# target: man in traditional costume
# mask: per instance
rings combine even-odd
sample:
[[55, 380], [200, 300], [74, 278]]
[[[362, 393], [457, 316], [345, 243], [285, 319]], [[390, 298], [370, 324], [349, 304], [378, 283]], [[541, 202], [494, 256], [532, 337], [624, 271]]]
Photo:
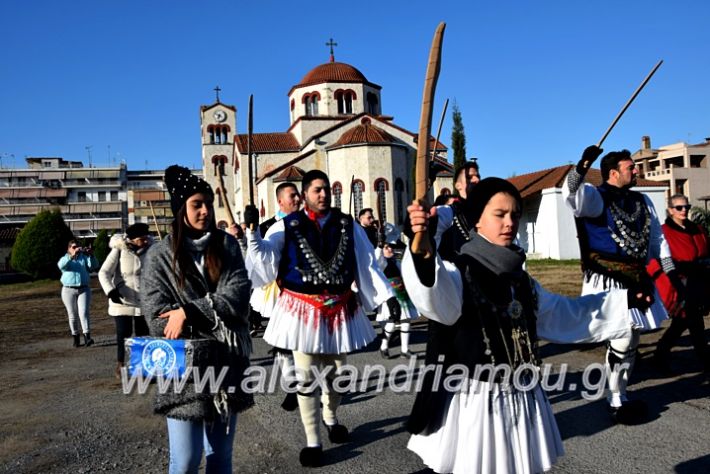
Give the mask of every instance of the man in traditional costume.
[[[293, 213], [274, 224], [263, 238], [257, 233], [248, 231], [248, 264], [253, 284], [258, 287], [277, 279], [281, 291], [264, 336], [266, 342], [276, 347], [292, 350], [298, 375], [298, 402], [307, 442], [300, 454], [301, 465], [314, 467], [321, 464], [322, 444], [319, 427], [322, 419], [332, 443], [345, 443], [349, 437], [348, 429], [339, 423], [336, 414], [341, 398], [327, 383], [322, 388], [322, 414], [312, 386], [316, 379], [314, 369], [329, 370], [326, 379], [333, 380], [336, 370], [346, 362], [346, 354], [364, 347], [375, 338], [375, 333], [363, 309], [370, 311], [384, 302], [396, 316], [401, 310], [395, 294], [377, 265], [372, 246], [362, 228], [353, 221], [352, 217], [331, 206], [331, 190], [328, 176], [320, 170], [312, 170], [304, 175], [302, 183], [303, 211]], [[255, 207], [250, 206], [244, 211], [247, 223], [256, 223], [259, 217]], [[350, 287], [357, 283], [357, 299]]]
[[[647, 196], [631, 190], [636, 183], [637, 170], [628, 150], [607, 153], [601, 160], [602, 185], [596, 187], [582, 182], [590, 166], [603, 151], [597, 146], [589, 146], [584, 152], [581, 160], [568, 176], [567, 185], [563, 190], [563, 197], [573, 212], [576, 219], [584, 277], [582, 295], [594, 294], [616, 288], [625, 288], [640, 284], [651, 285], [645, 268], [650, 258], [659, 259], [665, 272], [681, 293], [684, 287], [677, 274], [653, 204]], [[621, 423], [635, 423], [645, 416], [646, 406], [641, 400], [629, 401], [626, 390], [635, 359], [640, 332], [658, 328], [668, 314], [657, 296], [648, 311], [630, 310], [633, 330], [629, 337], [608, 340], [606, 359], [609, 409], [613, 419]]]

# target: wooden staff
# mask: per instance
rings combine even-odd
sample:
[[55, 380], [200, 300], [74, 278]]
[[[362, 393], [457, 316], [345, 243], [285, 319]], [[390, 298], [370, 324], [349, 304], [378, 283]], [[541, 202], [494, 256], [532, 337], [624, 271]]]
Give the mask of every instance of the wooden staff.
[[254, 205], [254, 189], [253, 185], [254, 177], [254, 172], [252, 160], [252, 150], [253, 128], [253, 94], [249, 96], [248, 111], [248, 125], [247, 146], [248, 168], [249, 192], [249, 201], [250, 205]]
[[432, 153], [432, 158], [436, 155], [436, 151], [439, 143], [440, 135], [443, 123], [447, 109], [449, 101], [448, 97], [445, 102], [440, 120], [437, 131], [436, 140], [434, 146], [435, 147]]
[[611, 131], [615, 126], [625, 112], [638, 95], [658, 69], [662, 64], [664, 60], [660, 60], [646, 77], [640, 85], [635, 91], [618, 114], [597, 144], [597, 147], [601, 147], [601, 146]]
[[353, 200], [354, 200], [353, 192], [354, 180], [354, 175], [352, 175], [350, 184], [349, 209], [348, 214], [352, 215]]
[[152, 203], [150, 200], [148, 201], [152, 216], [157, 232], [158, 236], [159, 239], [162, 240], [162, 235], [157, 220]]
[[[252, 151], [253, 129], [253, 94], [250, 93], [248, 107], [248, 124], [247, 145], [248, 167], [249, 195], [249, 204], [253, 207], [255, 202], [254, 197], [254, 171], [255, 165], [253, 162]], [[250, 230], [255, 231], [253, 223], [250, 226]]]
[[[435, 32], [430, 51], [424, 86], [417, 147], [417, 152], [415, 174], [415, 182], [416, 202], [428, 209], [426, 198], [428, 190], [428, 170], [430, 157], [429, 146], [434, 96], [441, 65], [441, 52], [444, 32], [446, 24], [441, 21]], [[428, 232], [420, 232], [415, 234], [411, 246], [411, 251], [415, 254], [419, 254], [429, 259], [434, 253], [429, 239]]]
[[218, 182], [219, 186], [218, 191], [221, 197], [225, 207], [226, 215], [227, 219], [227, 223], [230, 227], [235, 224], [235, 221], [232, 213], [231, 206], [229, 202], [228, 196], [225, 190], [225, 186], [221, 167], [218, 167]]

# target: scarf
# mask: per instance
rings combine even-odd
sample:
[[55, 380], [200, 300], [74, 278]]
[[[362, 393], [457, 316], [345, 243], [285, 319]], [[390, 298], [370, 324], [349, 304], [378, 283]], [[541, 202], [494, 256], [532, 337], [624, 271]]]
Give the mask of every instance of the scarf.
[[522, 266], [525, 261], [526, 257], [523, 249], [513, 244], [507, 247], [498, 245], [492, 243], [473, 230], [470, 235], [471, 240], [462, 246], [460, 253], [470, 256], [479, 262], [488, 269], [497, 275], [511, 279], [517, 279], [521, 277], [523, 273]]
[[314, 222], [318, 230], [320, 231], [323, 223], [326, 221], [330, 214], [330, 210], [324, 213], [320, 213], [312, 210], [306, 205], [303, 209], [308, 218]]
[[197, 268], [201, 275], [204, 277], [204, 261], [205, 253], [211, 234], [210, 232], [206, 232], [203, 236], [197, 239], [193, 239], [188, 237], [185, 238], [185, 245], [187, 249], [191, 254]]

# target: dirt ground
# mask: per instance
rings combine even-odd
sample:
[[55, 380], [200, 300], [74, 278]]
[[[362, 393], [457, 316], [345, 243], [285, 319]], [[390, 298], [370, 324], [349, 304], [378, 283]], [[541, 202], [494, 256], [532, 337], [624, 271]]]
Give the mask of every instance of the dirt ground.
[[[151, 403], [123, 394], [113, 372], [115, 365], [115, 329], [113, 321], [107, 314], [107, 302], [98, 285], [97, 278], [92, 278], [92, 334], [96, 342], [95, 347], [73, 348], [64, 308], [61, 302], [59, 282], [50, 281], [0, 286], [0, 317], [3, 321], [0, 336], [0, 407], [0, 473], [77, 472], [167, 472], [168, 446], [164, 423], [151, 413]], [[578, 294], [580, 283], [579, 267], [572, 265], [532, 265], [528, 269], [549, 289], [572, 295]], [[262, 472], [276, 470], [277, 462]], [[235, 456], [250, 455], [235, 451]]]

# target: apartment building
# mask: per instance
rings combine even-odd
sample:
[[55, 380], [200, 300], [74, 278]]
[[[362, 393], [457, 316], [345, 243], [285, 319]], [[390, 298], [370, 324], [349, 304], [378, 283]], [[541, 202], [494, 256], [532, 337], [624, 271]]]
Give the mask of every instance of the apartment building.
[[678, 193], [688, 196], [691, 204], [695, 206], [705, 207], [707, 202], [710, 198], [710, 138], [706, 138], [704, 143], [690, 144], [681, 142], [656, 148], [651, 148], [651, 140], [650, 136], [643, 136], [640, 149], [631, 155], [639, 169], [639, 176], [645, 179], [657, 182], [668, 187], [667, 196]]
[[58, 209], [62, 212], [65, 221], [76, 237], [94, 237], [102, 229], [111, 230], [124, 229], [126, 224], [126, 164], [115, 167], [103, 168], [85, 168], [81, 162], [64, 160], [58, 157], [29, 157], [25, 159], [27, 167], [19, 169], [0, 169], [0, 227], [22, 227], [41, 210]]
[[[128, 225], [140, 222], [147, 223], [152, 231], [162, 236], [171, 231], [172, 213], [170, 206], [170, 197], [163, 181], [164, 171], [160, 170], [127, 171], [127, 219]], [[201, 174], [201, 171], [193, 170], [193, 174]]]

